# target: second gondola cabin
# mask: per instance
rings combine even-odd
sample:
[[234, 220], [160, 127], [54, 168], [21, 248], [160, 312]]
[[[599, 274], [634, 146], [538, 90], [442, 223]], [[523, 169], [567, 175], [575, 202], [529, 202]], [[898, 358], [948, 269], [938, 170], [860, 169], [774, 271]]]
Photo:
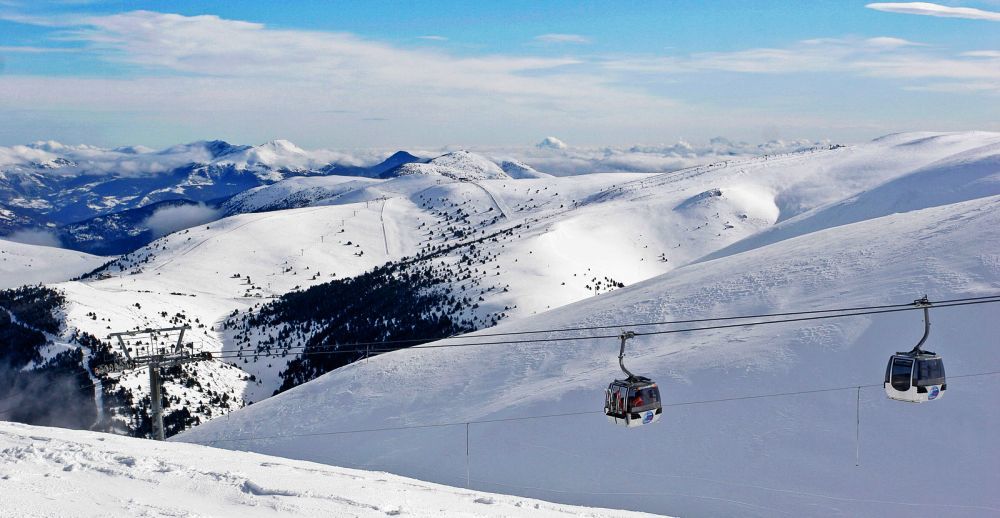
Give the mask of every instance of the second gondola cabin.
[[636, 336], [635, 332], [627, 331], [620, 334], [621, 346], [619, 356], [619, 366], [627, 377], [623, 379], [617, 379], [610, 383], [605, 395], [604, 412], [610, 422], [628, 427], [635, 427], [654, 423], [659, 420], [662, 414], [662, 408], [659, 389], [656, 383], [647, 377], [635, 375], [624, 366], [625, 349], [627, 340]]
[[922, 349], [930, 334], [930, 318], [929, 309], [932, 305], [926, 296], [914, 301], [914, 306], [923, 310], [924, 316], [924, 328], [922, 338], [910, 352], [898, 352], [890, 357], [885, 373], [884, 382], [884, 390], [890, 399], [908, 402], [921, 403], [940, 399], [947, 387], [943, 359], [939, 355]]
[[659, 389], [656, 383], [645, 377], [637, 376], [632, 379], [616, 380], [611, 383], [606, 391], [605, 414], [610, 422], [629, 427], [635, 427], [654, 423], [662, 417], [662, 410]]
[[884, 386], [887, 396], [892, 399], [902, 401], [920, 403], [940, 399], [947, 388], [943, 359], [937, 354], [925, 350], [915, 352], [902, 352], [891, 356], [885, 373]]

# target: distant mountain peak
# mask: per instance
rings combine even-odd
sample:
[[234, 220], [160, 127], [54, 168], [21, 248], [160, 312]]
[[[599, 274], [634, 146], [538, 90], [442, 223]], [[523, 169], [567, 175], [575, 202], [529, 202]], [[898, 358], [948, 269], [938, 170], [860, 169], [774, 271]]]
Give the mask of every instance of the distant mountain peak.
[[290, 141], [285, 139], [275, 139], [258, 146], [254, 146], [257, 148], [267, 148], [290, 153], [305, 154], [305, 150], [299, 147]]
[[203, 141], [204, 148], [209, 151], [213, 159], [244, 150], [248, 148], [247, 146], [234, 145], [222, 140]]
[[447, 176], [451, 178], [469, 180], [510, 178], [499, 165], [485, 157], [465, 150], [459, 150], [444, 154], [425, 162], [409, 162], [385, 171], [379, 176], [384, 178], [420, 174]]
[[375, 177], [379, 177], [399, 167], [409, 163], [422, 163], [428, 160], [418, 157], [406, 151], [400, 150], [397, 151], [381, 162], [368, 168], [369, 175]]
[[420, 160], [420, 158], [404, 150], [399, 150], [394, 153], [387, 158], [386, 161], [392, 160], [407, 159]]
[[440, 166], [458, 169], [464, 172], [480, 178], [503, 178], [507, 177], [506, 173], [495, 163], [484, 156], [465, 150], [459, 150], [442, 155], [431, 160], [429, 163]]

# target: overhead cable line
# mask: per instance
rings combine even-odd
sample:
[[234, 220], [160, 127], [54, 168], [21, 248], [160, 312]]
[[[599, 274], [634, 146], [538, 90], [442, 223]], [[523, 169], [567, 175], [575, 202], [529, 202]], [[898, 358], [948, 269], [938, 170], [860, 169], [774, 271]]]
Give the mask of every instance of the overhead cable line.
[[[913, 303], [899, 304], [764, 314], [610, 325], [573, 327], [567, 328], [445, 337], [436, 339], [440, 341], [472, 339], [486, 337], [513, 336], [529, 334], [572, 332], [590, 330], [616, 329], [630, 327], [664, 325], [717, 321], [743, 320], [804, 315], [813, 315], [773, 320], [756, 321], [687, 328], [635, 332], [636, 336], [697, 332], [755, 326], [891, 313], [923, 309]], [[359, 342], [344, 345], [356, 347], [352, 349], [339, 349], [328, 351], [300, 351], [297, 356], [307, 356], [341, 354], [374, 354], [392, 352], [404, 349], [416, 350], [493, 345], [517, 345], [522, 344], [619, 338], [615, 335], [608, 335], [542, 338], [496, 341], [428, 344], [417, 347], [393, 347], [373, 348], [372, 345], [411, 342], [418, 340]], [[287, 356], [294, 349], [307, 349], [308, 345], [282, 349], [277, 352], [262, 352], [246, 353], [235, 351], [214, 355], [212, 359], [244, 359]], [[996, 303], [1000, 302], [1000, 295], [951, 299], [933, 302], [935, 308], [941, 308]], [[97, 383], [81, 386], [80, 391], [95, 387]], [[14, 394], [0, 399], [2, 401], [18, 396]], [[121, 371], [128, 372], [144, 368], [138, 367]], [[14, 409], [0, 410], [0, 414], [10, 412]]]
[[[818, 314], [876, 310], [896, 308], [911, 309], [917, 309], [912, 302], [909, 303], [838, 308], [790, 312], [753, 314], [747, 315], [645, 322], [638, 322], [588, 326], [569, 327], [521, 331], [482, 333], [459, 335], [365, 342], [357, 342], [341, 345], [362, 346], [390, 344], [421, 343], [443, 340], [459, 340], [547, 333], [554, 333], [655, 326], [721, 321], [740, 320]], [[992, 299], [1000, 299], [1000, 294], [995, 295], [942, 300], [934, 302], [935, 307], [946, 304]]]
[[[406, 425], [360, 429], [260, 436], [226, 438], [201, 441], [187, 441], [196, 444], [211, 445], [224, 442], [239, 442], [277, 439], [344, 435], [362, 433], [367, 433], [462, 426], [469, 424], [487, 424], [553, 418], [562, 418], [587, 415], [603, 414], [603, 410], [571, 412], [489, 419], [435, 423], [415, 425]], [[855, 390], [859, 388], [881, 387], [881, 384], [855, 384], [847, 386], [754, 395], [671, 403], [663, 403], [664, 407], [692, 406], [725, 402], [782, 397], [849, 390]], [[951, 376], [951, 378], [967, 378], [998, 375], [1000, 371], [991, 371]]]
[[[491, 336], [505, 336], [530, 333], [555, 333], [582, 330], [618, 329], [631, 327], [636, 324], [614, 325], [504, 333], [481, 334], [421, 340], [357, 342], [341, 345], [355, 348], [344, 348], [334, 344], [318, 346], [300, 346], [281, 348], [279, 352], [259, 352], [227, 351], [214, 357], [220, 359], [266, 357], [283, 356], [297, 350], [303, 350], [300, 355], [383, 353], [405, 349], [414, 350], [492, 345], [511, 345], [536, 343], [619, 338], [619, 334], [563, 337], [551, 337], [511, 340], [452, 343], [433, 343], [411, 347], [371, 347], [392, 343], [413, 342], [465, 340]], [[645, 331], [636, 331], [634, 336], [647, 336], [716, 330], [772, 324], [788, 323], [881, 314], [923, 309], [911, 303], [896, 305], [870, 307], [868, 310], [836, 309], [789, 313], [786, 315], [803, 314], [815, 315], [773, 320], [755, 321], [676, 329]], [[996, 303], [1000, 302], [1000, 295], [988, 297], [981, 297], [934, 302], [934, 307], [939, 308]], [[749, 319], [781, 315], [773, 315], [734, 317], [721, 317], [717, 319], [698, 319], [687, 322], [702, 321]], [[684, 321], [671, 321], [659, 323], [647, 323], [641, 325], [665, 325], [686, 322]], [[330, 351], [309, 351], [304, 349], [314, 348], [338, 347]], [[816, 313], [839, 313], [837, 314], [816, 314]]]

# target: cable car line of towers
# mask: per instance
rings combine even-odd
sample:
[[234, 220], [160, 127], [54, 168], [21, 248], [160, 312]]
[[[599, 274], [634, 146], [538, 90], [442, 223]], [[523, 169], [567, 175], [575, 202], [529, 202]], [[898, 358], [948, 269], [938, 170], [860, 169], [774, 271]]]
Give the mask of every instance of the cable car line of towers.
[[[911, 402], [924, 402], [938, 399], [947, 388], [943, 360], [938, 354], [921, 350], [930, 332], [929, 308], [933, 305], [926, 295], [912, 303], [883, 306], [871, 306], [858, 310], [852, 308], [788, 313], [782, 315], [811, 315], [755, 322], [746, 322], [682, 329], [658, 330], [643, 332], [625, 331], [615, 336], [564, 337], [494, 342], [434, 344], [415, 348], [454, 347], [477, 345], [510, 344], [616, 338], [620, 340], [619, 365], [626, 378], [613, 380], [605, 391], [604, 414], [610, 422], [627, 427], [637, 427], [657, 422], [662, 417], [662, 405], [658, 386], [652, 379], [634, 374], [625, 367], [624, 360], [626, 344], [629, 339], [644, 335], [655, 335], [729, 328], [887, 313], [920, 309], [924, 312], [924, 333], [917, 345], [909, 352], [900, 352], [890, 357], [883, 384], [888, 397], [895, 400]], [[937, 306], [944, 307], [1000, 302], [998, 295], [941, 301]], [[752, 317], [723, 317], [718, 319], [697, 319], [697, 321], [738, 320]], [[366, 356], [373, 351], [367, 343], [364, 351]], [[588, 329], [606, 329], [611, 326], [594, 326]], [[521, 332], [521, 334], [546, 332], [542, 331]], [[586, 328], [570, 328], [575, 331]], [[501, 332], [492, 336], [504, 336]], [[337, 352], [348, 352], [339, 348]], [[475, 335], [466, 338], [479, 337]]]
[[[615, 380], [608, 388], [609, 393], [615, 385], [626, 388], [626, 392], [615, 392], [628, 397], [627, 388], [647, 389], [645, 401], [657, 401], [644, 410], [643, 420], [654, 422], [662, 415], [658, 386], [648, 378], [633, 375], [624, 365], [625, 341], [636, 336], [692, 332], [731, 328], [888, 313], [921, 309], [925, 312], [925, 334], [911, 352], [896, 354], [890, 357], [883, 386], [890, 398], [906, 401], [929, 401], [940, 397], [941, 391], [945, 390], [943, 363], [939, 355], [921, 350], [929, 334], [929, 307], [933, 304], [925, 297], [908, 304], [899, 304], [737, 316], [612, 325], [592, 326], [447, 337], [438, 340], [474, 339], [489, 336], [503, 336], [605, 329], [632, 326], [648, 326], [717, 321], [745, 320], [755, 318], [770, 318], [782, 316], [809, 315], [813, 316], [700, 327], [640, 332], [628, 331], [615, 335], [542, 338], [527, 340], [434, 344], [412, 347], [373, 349], [370, 345], [411, 342], [416, 340], [386, 341], [344, 344], [350, 346], [367, 346], [363, 348], [346, 349], [342, 348], [331, 351], [302, 351], [301, 355], [381, 353], [405, 349], [417, 351], [425, 349], [487, 345], [537, 343], [616, 338], [621, 340], [619, 364], [626, 376], [626, 380]], [[942, 300], [933, 305], [940, 308], [995, 303], [1000, 302], [1000, 295]], [[621, 406], [609, 407], [610, 396], [606, 394], [605, 414], [611, 421], [630, 426], [637, 426], [632, 418], [624, 419]], [[286, 349], [282, 352], [228, 353], [213, 355], [213, 359], [247, 358], [283, 356], [288, 353]], [[903, 384], [904, 360], [912, 360], [909, 373], [910, 378], [906, 390], [899, 390]], [[936, 391], [927, 387], [928, 382], [937, 380], [927, 375], [940, 371], [940, 383], [935, 383]], [[902, 395], [896, 393], [908, 391], [922, 396]], [[892, 376], [894, 365], [900, 361], [895, 377]], [[920, 370], [921, 361], [937, 363], [926, 363], [924, 370]], [[138, 368], [124, 369], [120, 373], [142, 369]], [[969, 376], [988, 375], [995, 373], [978, 373]], [[79, 387], [86, 390], [97, 385]], [[653, 417], [647, 417], [649, 411], [653, 411]], [[749, 396], [748, 399], [767, 396]], [[17, 395], [0, 399], [9, 399]]]
[[[189, 441], [193, 443], [209, 445], [220, 443], [307, 437], [346, 435], [350, 434], [395, 431], [460, 426], [471, 424], [485, 424], [592, 415], [603, 412], [599, 410], [585, 410], [580, 411], [546, 414], [536, 414], [501, 418], [421, 424], [342, 430], [337, 430], [303, 433], [218, 438], [204, 441]], [[879, 387], [883, 384], [856, 384], [834, 387], [763, 394], [756, 394], [715, 399], [675, 402], [662, 404], [662, 408], [689, 406], [749, 400], [812, 394]], [[953, 378], [967, 378], [1000, 375], [1000, 370], [951, 376]]]
[[[217, 439], [205, 442], [196, 442], [200, 444], [204, 444], [220, 442], [232, 442], [253, 440], [349, 434], [386, 431], [393, 431], [454, 426], [469, 424], [484, 424], [591, 415], [604, 412], [592, 409], [588, 410], [546, 414], [537, 414], [499, 418], [410, 425], [404, 425], [389, 427], [343, 430], [316, 432], [301, 434], [293, 434], [266, 436], [250, 436], [237, 438]], [[879, 384], [856, 384], [824, 388], [761, 394], [754, 394], [722, 398], [664, 403], [661, 408], [691, 406], [749, 400], [833, 392], [866, 388], [883, 387]], [[1000, 371], [988, 371], [948, 376], [953, 379], [1000, 375]], [[13, 408], [0, 410], [0, 414], [12, 412]], [[80, 389], [92, 388], [97, 385], [88, 385]]]
[[[489, 345], [521, 344], [583, 340], [620, 338], [620, 334], [592, 336], [550, 337], [522, 340], [449, 343], [436, 344], [427, 342], [465, 340], [493, 337], [608, 329], [622, 329], [634, 327], [659, 326], [702, 322], [743, 320], [801, 315], [817, 315], [809, 317], [746, 322], [713, 326], [652, 331], [633, 331], [631, 336], [636, 336], [681, 333], [796, 322], [909, 311], [922, 309], [913, 303], [869, 306], [748, 315], [636, 323], [544, 329], [525, 331], [469, 334], [469, 335], [400, 340], [386, 340], [325, 345], [338, 349], [326, 351], [303, 351], [300, 355], [357, 354], [370, 354], [391, 352], [404, 349], [418, 351], [429, 349]], [[276, 352], [246, 352], [238, 350], [212, 354], [212, 359], [259, 358], [285, 356], [289, 352], [307, 348], [305, 346], [283, 348]], [[1000, 302], [1000, 294], [995, 295], [942, 300], [934, 303], [934, 307], [941, 308], [994, 303]], [[423, 342], [419, 347], [395, 347], [373, 348], [378, 345], [411, 343]], [[122, 369], [123, 372], [141, 369], [142, 368]], [[15, 396], [8, 396], [1, 401]]]

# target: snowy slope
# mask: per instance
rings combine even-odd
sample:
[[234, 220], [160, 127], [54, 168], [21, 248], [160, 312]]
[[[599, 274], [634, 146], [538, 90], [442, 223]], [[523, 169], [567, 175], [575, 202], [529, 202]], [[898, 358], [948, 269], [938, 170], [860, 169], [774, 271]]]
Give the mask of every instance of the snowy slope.
[[[331, 177], [287, 180], [247, 193], [234, 212], [280, 207], [302, 207], [291, 210], [237, 215], [166, 236], [116, 262], [99, 277], [55, 286], [67, 295], [65, 335], [81, 330], [104, 338], [110, 331], [191, 323], [196, 347], [213, 352], [232, 352], [277, 339], [280, 328], [224, 329], [224, 322], [236, 312], [242, 317], [281, 294], [360, 274], [388, 261], [448, 250], [425, 261], [443, 282], [442, 288], [475, 304], [449, 316], [474, 320], [477, 326], [520, 319], [667, 273], [759, 235], [768, 228], [866, 193], [920, 171], [990, 146], [1000, 140], [996, 133], [900, 135], [857, 146], [724, 162], [663, 174], [608, 174], [558, 178], [473, 180], [436, 175], [411, 175], [384, 180]], [[235, 407], [270, 396], [281, 383], [278, 373], [296, 356], [294, 351], [284, 357], [264, 357], [224, 364], [208, 361], [191, 368], [206, 383], [201, 392], [170, 381], [166, 391], [188, 405], [206, 405], [211, 411], [196, 412], [204, 420], [229, 410], [211, 402], [225, 394]], [[145, 371], [135, 371], [124, 378], [138, 400], [145, 392]], [[280, 346], [301, 347], [310, 336], [298, 334], [277, 341]], [[988, 181], [968, 192], [991, 193]]]
[[310, 205], [319, 201], [337, 197], [378, 181], [373, 179], [333, 175], [316, 177], [294, 177], [277, 183], [248, 190], [234, 196], [221, 205], [227, 215], [249, 212], [258, 212], [297, 208]]
[[[500, 320], [530, 316], [671, 271], [755, 235], [779, 221], [854, 196], [948, 157], [1000, 141], [998, 134], [954, 134], [928, 140], [926, 135], [885, 139], [855, 147], [725, 162], [664, 174], [610, 174], [555, 178], [462, 181], [439, 175], [411, 175], [382, 180], [335, 177], [292, 179], [249, 192], [232, 203], [236, 212], [291, 205], [300, 209], [240, 215], [168, 235], [124, 257], [105, 272], [112, 277], [59, 285], [69, 298], [66, 333], [79, 329], [101, 337], [114, 330], [174, 325], [178, 313], [198, 328], [196, 345], [212, 352], [237, 350], [274, 338], [275, 329], [252, 329], [245, 344], [233, 330], [223, 331], [221, 322], [237, 310], [242, 314], [286, 292], [353, 276], [389, 261], [472, 240], [481, 235], [509, 232], [477, 245], [477, 264], [462, 263], [470, 248], [462, 247], [429, 262], [450, 282], [449, 291], [477, 302], [476, 310], [453, 317], [473, 318], [482, 326]], [[207, 362], [196, 369], [219, 380], [216, 387], [237, 402], [261, 400], [281, 385], [277, 375], [295, 355], [278, 358], [257, 358], [235, 364], [246, 373]], [[139, 370], [125, 380], [141, 395], [145, 373]], [[287, 347], [301, 346], [307, 336], [280, 342]]]
[[539, 171], [527, 164], [516, 159], [500, 160], [498, 165], [506, 174], [512, 178], [518, 179], [531, 178], [542, 178], [551, 177], [551, 175]]
[[[618, 374], [616, 339], [399, 351], [335, 371], [310, 383], [183, 434], [178, 439], [348, 466], [366, 466], [435, 481], [452, 481], [462, 468], [466, 422], [589, 411], [594, 413], [553, 418], [474, 423], [469, 427], [474, 487], [581, 503], [684, 515], [729, 516], [819, 515], [910, 516], [915, 512], [952, 516], [1000, 515], [995, 468], [1000, 458], [992, 433], [1000, 424], [991, 393], [997, 377], [960, 378], [955, 375], [998, 371], [994, 306], [932, 310], [935, 325], [929, 347], [945, 355], [951, 379], [946, 399], [922, 407], [887, 401], [880, 387], [855, 389], [859, 385], [880, 385], [887, 355], [911, 347], [922, 331], [918, 312], [639, 338], [629, 353], [633, 369], [660, 381], [666, 404], [843, 387], [829, 392], [669, 407], [661, 424], [639, 430], [620, 430], [606, 423], [600, 413], [603, 387]], [[496, 327], [496, 331], [517, 331], [781, 311], [906, 302], [926, 292], [933, 300], [1000, 292], [1000, 196], [994, 195], [836, 226], [712, 261], [691, 264], [633, 286]], [[832, 195], [803, 183], [786, 187], [795, 198], [777, 199], [779, 210], [804, 212]], [[323, 432], [451, 423], [455, 425], [352, 435], [314, 435]], [[903, 172], [871, 178], [857, 173], [849, 185], [878, 186]], [[690, 207], [726, 196], [721, 196], [686, 197]], [[919, 150], [896, 159], [920, 162]], [[860, 444], [855, 443], [857, 410], [860, 414]], [[628, 187], [602, 197], [624, 197]]]
[[88, 272], [107, 262], [113, 258], [97, 256], [65, 249], [45, 246], [26, 244], [0, 239], [0, 290], [29, 284], [62, 282]]
[[[354, 189], [338, 193], [333, 200], [320, 194], [316, 207], [238, 215], [168, 235], [117, 261], [104, 273], [108, 278], [60, 284], [58, 288], [68, 295], [67, 330], [78, 329], [102, 337], [114, 330], [174, 325], [174, 316], [181, 313], [196, 327], [196, 345], [212, 352], [233, 348], [233, 336], [224, 334], [218, 323], [235, 310], [243, 312], [285, 292], [359, 274], [375, 266], [413, 254], [430, 243], [450, 243], [461, 238], [429, 239], [421, 228], [444, 229], [455, 224], [444, 218], [445, 206], [462, 204], [485, 219], [496, 218], [499, 211], [488, 191], [476, 184], [434, 176], [415, 175], [378, 182], [359, 180]], [[225, 391], [237, 401], [255, 401], [270, 395], [280, 383], [275, 376], [293, 356], [239, 365], [257, 378], [253, 387], [226, 371], [214, 374], [235, 382]], [[519, 247], [513, 247], [504, 262], [511, 267], [496, 283], [508, 281], [530, 286], [530, 278], [519, 272], [544, 267]], [[593, 293], [584, 288], [586, 268], [581, 267], [579, 282], [553, 295], [508, 313], [536, 312], [554, 303], [575, 300]], [[286, 188], [283, 181], [251, 194], [241, 202], [243, 207], [269, 203], [282, 203], [305, 191]], [[561, 180], [574, 186], [565, 192], [567, 206], [574, 191], [583, 196], [621, 180], [619, 175], [603, 175], [583, 181]], [[517, 294], [508, 292], [483, 307], [483, 313], [500, 311], [504, 304], [517, 305]], [[501, 218], [500, 225], [513, 226], [537, 213], [519, 205], [516, 223]], [[126, 375], [126, 382], [142, 394], [144, 371]], [[344, 183], [322, 178], [332, 189]], [[212, 363], [199, 366], [199, 371], [213, 371]], [[291, 193], [286, 197], [272, 195], [274, 190]], [[297, 186], [305, 181], [296, 179], [290, 182]]]
[[[706, 259], [747, 250], [818, 230], [901, 212], [959, 202], [1000, 193], [1000, 141], [987, 134], [983, 145], [944, 158], [844, 200], [821, 206], [797, 215], [748, 239], [706, 257]], [[878, 142], [893, 142], [892, 150], [907, 149], [939, 142], [949, 136], [919, 137], [914, 135], [904, 140], [901, 134], [894, 139], [884, 138]]]
[[[235, 310], [243, 311], [288, 291], [322, 283], [338, 277], [353, 276], [389, 259], [381, 216], [383, 201], [239, 215], [165, 236], [120, 260], [103, 274], [108, 277], [57, 285], [69, 301], [66, 308], [67, 333], [76, 328], [104, 338], [110, 332], [135, 328], [168, 327], [184, 322], [196, 328], [189, 337], [200, 350], [217, 352], [223, 349], [223, 332], [217, 323]], [[226, 364], [210, 362], [193, 365], [199, 377], [209, 382], [207, 389], [228, 394], [237, 404], [270, 395], [276, 386], [272, 378], [287, 360], [263, 361], [253, 373], [264, 384], [258, 392], [246, 374]], [[136, 394], [145, 394], [146, 371], [135, 371], [124, 376], [124, 384], [133, 388]], [[174, 384], [167, 384], [168, 392], [206, 399]], [[399, 236], [398, 242], [406, 245], [409, 236]]]
[[611, 517], [649, 516], [638, 513], [568, 506], [541, 501], [454, 488], [381, 473], [331, 467], [313, 463], [179, 444], [163, 444], [102, 434], [2, 423], [0, 427], [0, 488], [4, 496], [1, 516], [223, 516], [382, 517], [387, 516], [552, 517], [572, 516]]

